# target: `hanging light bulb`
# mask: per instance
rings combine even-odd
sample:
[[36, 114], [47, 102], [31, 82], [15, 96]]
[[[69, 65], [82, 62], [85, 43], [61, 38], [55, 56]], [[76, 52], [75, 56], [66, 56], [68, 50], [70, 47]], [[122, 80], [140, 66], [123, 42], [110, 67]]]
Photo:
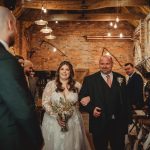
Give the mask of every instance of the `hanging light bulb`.
[[105, 55], [110, 56], [112, 55], [108, 52], [107, 51]]
[[54, 46], [53, 51], [54, 52], [58, 51], [57, 50]]
[[47, 13], [47, 9], [45, 7], [43, 10], [44, 13]]
[[119, 17], [117, 15], [116, 20], [116, 22], [119, 22]]
[[111, 33], [109, 31], [107, 34], [108, 37], [111, 37]]
[[117, 28], [117, 24], [115, 22], [114, 26], [115, 30]]
[[42, 6], [41, 10], [44, 11], [45, 8]]
[[58, 21], [56, 19], [55, 23], [58, 24]]
[[121, 34], [120, 32], [119, 37], [122, 38], [123, 36], [122, 32]]
[[113, 26], [113, 23], [111, 21], [109, 25], [112, 26]]

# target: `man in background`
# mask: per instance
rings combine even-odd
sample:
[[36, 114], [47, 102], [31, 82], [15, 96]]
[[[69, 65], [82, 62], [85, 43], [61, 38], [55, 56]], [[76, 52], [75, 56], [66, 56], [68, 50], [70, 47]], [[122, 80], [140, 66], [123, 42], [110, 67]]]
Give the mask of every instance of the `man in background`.
[[127, 82], [126, 84], [127, 92], [127, 96], [131, 104], [133, 109], [141, 109], [143, 106], [144, 105], [143, 90], [144, 83], [142, 78], [141, 75], [136, 72], [135, 71], [134, 65], [131, 63], [126, 63], [124, 66], [125, 71], [128, 76]]
[[23, 57], [19, 55], [15, 55], [16, 58], [22, 67], [24, 67], [24, 58]]
[[22, 67], [17, 60], [12, 54], [8, 52], [9, 47], [13, 46], [15, 41], [15, 36], [17, 31], [16, 28], [16, 20], [12, 13], [6, 8], [0, 6], [0, 30], [1, 28], [0, 35], [0, 150], [40, 150], [43, 144], [43, 140], [41, 130], [34, 110], [34, 106], [32, 98], [28, 88], [27, 84]]
[[38, 81], [38, 77], [37, 77], [33, 68], [34, 67], [32, 62], [29, 60], [24, 60], [24, 71], [28, 85], [28, 86], [33, 98], [34, 98], [34, 100], [35, 102], [38, 98], [38, 84], [37, 86]]

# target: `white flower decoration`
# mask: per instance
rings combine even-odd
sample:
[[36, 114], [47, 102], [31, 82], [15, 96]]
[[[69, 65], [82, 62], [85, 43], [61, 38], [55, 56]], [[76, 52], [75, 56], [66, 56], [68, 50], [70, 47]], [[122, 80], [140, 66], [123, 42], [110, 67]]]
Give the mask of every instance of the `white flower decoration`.
[[120, 87], [123, 82], [123, 78], [122, 77], [118, 77], [117, 79], [118, 83], [119, 81]]

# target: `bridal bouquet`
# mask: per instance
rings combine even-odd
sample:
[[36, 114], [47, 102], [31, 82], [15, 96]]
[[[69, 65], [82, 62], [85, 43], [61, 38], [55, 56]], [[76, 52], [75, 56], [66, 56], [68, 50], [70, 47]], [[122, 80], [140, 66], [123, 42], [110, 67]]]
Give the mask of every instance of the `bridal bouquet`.
[[73, 114], [74, 109], [73, 108], [74, 103], [72, 102], [67, 101], [69, 100], [64, 99], [61, 97], [60, 96], [60, 101], [59, 103], [55, 103], [51, 104], [52, 108], [55, 114], [56, 112], [58, 119], [63, 120], [65, 122], [65, 126], [63, 126], [61, 127], [61, 131], [64, 132], [68, 131], [68, 127], [67, 123], [69, 119]]

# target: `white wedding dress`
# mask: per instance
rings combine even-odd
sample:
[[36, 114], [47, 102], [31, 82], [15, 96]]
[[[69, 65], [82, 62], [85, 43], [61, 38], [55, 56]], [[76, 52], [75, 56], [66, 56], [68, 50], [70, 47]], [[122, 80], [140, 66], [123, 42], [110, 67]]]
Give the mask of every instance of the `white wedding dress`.
[[[46, 112], [45, 112], [42, 124], [42, 130], [45, 144], [43, 148], [43, 150], [91, 150], [85, 132], [81, 115], [76, 106], [73, 106], [74, 111], [72, 116], [68, 121], [68, 130], [67, 132], [63, 132], [62, 133], [61, 128], [57, 121], [57, 117], [56, 113], [54, 113], [50, 103], [59, 103], [60, 99], [60, 97], [64, 99], [64, 97], [63, 93], [54, 91], [56, 90], [56, 85], [55, 80], [48, 82], [45, 89], [44, 90], [42, 100], [42, 104]], [[78, 101], [78, 95], [77, 93], [69, 92], [65, 97], [67, 100], [72, 102], [77, 103]], [[77, 81], [75, 86], [79, 88], [80, 90], [80, 85]]]

